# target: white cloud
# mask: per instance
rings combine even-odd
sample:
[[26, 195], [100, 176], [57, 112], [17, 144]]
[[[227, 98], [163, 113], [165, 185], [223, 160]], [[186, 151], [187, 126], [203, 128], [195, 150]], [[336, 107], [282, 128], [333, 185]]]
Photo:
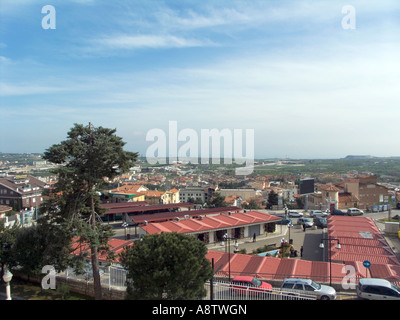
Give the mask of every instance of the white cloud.
[[98, 48], [103, 48], [115, 50], [122, 49], [130, 49], [153, 48], [175, 48], [194, 47], [207, 46], [211, 44], [209, 41], [202, 41], [194, 39], [186, 39], [186, 38], [169, 35], [118, 35], [116, 36], [107, 36], [93, 41]]
[[0, 63], [3, 64], [8, 64], [12, 62], [11, 59], [8, 58], [3, 56], [0, 56]]

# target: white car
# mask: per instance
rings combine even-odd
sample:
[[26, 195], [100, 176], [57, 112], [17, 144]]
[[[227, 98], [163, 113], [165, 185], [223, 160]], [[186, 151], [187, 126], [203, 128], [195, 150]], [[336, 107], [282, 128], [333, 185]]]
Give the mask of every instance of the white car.
[[291, 217], [303, 217], [303, 213], [301, 213], [297, 211], [293, 210], [289, 210], [288, 214], [290, 218]]
[[365, 213], [361, 210], [357, 208], [349, 208], [347, 211], [347, 215], [351, 216], [362, 215]]
[[328, 213], [327, 212], [323, 212], [320, 210], [312, 210], [310, 213], [310, 217], [324, 217], [328, 216]]
[[396, 286], [387, 280], [386, 279], [370, 278], [361, 278], [357, 287], [357, 296], [362, 299], [375, 300], [400, 300], [400, 288]]

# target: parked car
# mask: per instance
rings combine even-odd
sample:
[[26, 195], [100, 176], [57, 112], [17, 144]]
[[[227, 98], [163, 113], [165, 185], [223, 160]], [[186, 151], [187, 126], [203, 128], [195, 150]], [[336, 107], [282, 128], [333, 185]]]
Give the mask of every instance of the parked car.
[[347, 211], [347, 215], [351, 216], [362, 215], [365, 213], [361, 210], [357, 208], [349, 208]]
[[343, 216], [347, 215], [347, 212], [337, 209], [333, 209], [335, 210], [332, 210], [331, 215], [339, 215]]
[[323, 217], [318, 217], [318, 216], [313, 219], [314, 225], [315, 225], [320, 228], [326, 228], [327, 226], [327, 219]]
[[297, 220], [297, 224], [305, 225], [307, 229], [308, 228], [309, 228], [313, 226], [313, 222], [308, 218], [300, 218]]
[[362, 299], [375, 300], [400, 300], [400, 287], [396, 286], [387, 280], [383, 279], [373, 278], [361, 278], [357, 287], [357, 296]]
[[320, 210], [311, 210], [310, 215], [310, 217], [317, 217], [317, 216], [321, 217], [325, 217], [329, 214], [326, 212], [324, 212]]
[[286, 278], [283, 282], [281, 288], [283, 291], [294, 292], [300, 293], [308, 295], [316, 295], [317, 299], [326, 300], [332, 300], [336, 299], [336, 290], [332, 287], [326, 285], [322, 285], [317, 283], [310, 279], [302, 278]]
[[233, 292], [241, 294], [249, 294], [253, 293], [256, 294], [260, 292], [270, 292], [272, 289], [272, 285], [268, 283], [251, 276], [235, 276], [230, 285], [230, 289], [232, 293]]
[[303, 215], [304, 214], [294, 210], [289, 210], [288, 215], [290, 217], [302, 217]]
[[282, 220], [277, 221], [277, 223], [275, 224], [282, 225], [288, 225], [292, 224], [292, 220], [289, 218], [282, 218]]

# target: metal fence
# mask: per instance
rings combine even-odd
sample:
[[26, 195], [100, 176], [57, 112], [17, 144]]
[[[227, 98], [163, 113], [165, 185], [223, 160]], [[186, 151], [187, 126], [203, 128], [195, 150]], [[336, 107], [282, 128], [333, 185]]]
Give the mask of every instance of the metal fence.
[[274, 288], [270, 291], [261, 291], [254, 289], [250, 287], [237, 287], [233, 288], [229, 283], [221, 282], [213, 282], [213, 284], [206, 282], [205, 287], [207, 294], [204, 300], [316, 300], [316, 295], [307, 295], [299, 293], [289, 292], [283, 291], [277, 288]]
[[[206, 295], [204, 300], [316, 300], [315, 296], [283, 291], [280, 289], [274, 288], [270, 291], [259, 291], [249, 287], [244, 287], [240, 289], [232, 289], [227, 277], [223, 280], [212, 281], [212, 286], [210, 281], [205, 283]], [[109, 267], [101, 269], [101, 281], [103, 288], [115, 288], [121, 290], [126, 289], [127, 271], [121, 267], [109, 266]], [[65, 271], [57, 274], [58, 277], [62, 277], [66, 279], [73, 279], [81, 281], [88, 285], [90, 285], [93, 281], [93, 274], [89, 271], [82, 274], [76, 274], [72, 269], [68, 269]]]
[[[112, 266], [100, 269], [101, 281], [102, 286], [106, 288], [110, 288], [115, 287], [121, 289], [125, 289], [126, 287], [127, 271], [120, 267]], [[69, 268], [65, 271], [57, 274], [58, 277], [62, 277], [68, 280], [68, 279], [72, 278], [76, 280], [84, 281], [87, 284], [93, 282], [93, 273], [89, 270], [83, 274], [76, 274], [73, 269]]]
[[215, 276], [218, 280], [223, 279], [231, 279], [237, 276], [251, 276], [266, 282], [270, 283], [274, 286], [280, 286], [285, 278], [305, 278], [310, 279], [321, 284], [330, 285], [337, 289], [341, 288], [344, 282], [349, 282], [358, 284], [360, 278], [363, 278], [359, 274], [351, 275], [344, 275], [339, 277], [332, 275], [318, 275], [302, 274], [298, 273], [294, 275], [292, 274], [268, 273], [259, 273], [237, 272], [234, 271], [230, 272], [224, 271], [220, 271], [215, 274]]

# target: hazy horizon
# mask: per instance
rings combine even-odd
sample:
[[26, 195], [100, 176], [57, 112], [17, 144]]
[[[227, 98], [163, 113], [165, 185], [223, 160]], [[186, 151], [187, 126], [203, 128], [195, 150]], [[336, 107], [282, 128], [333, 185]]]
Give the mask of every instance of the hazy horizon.
[[187, 129], [199, 135], [202, 129], [254, 130], [254, 159], [288, 158], [293, 159], [339, 159], [351, 155], [396, 156], [397, 119], [400, 114], [398, 103], [400, 99], [400, 2], [394, 0], [374, 1], [370, 0], [338, 1], [284, 0], [188, 1], [88, 0], [50, 1], [54, 10], [54, 19], [45, 0], [3, 0], [0, 9], [1, 22], [0, 29], [0, 91], [1, 103], [0, 150], [13, 153], [41, 153], [51, 146], [65, 140], [74, 123], [114, 128], [127, 144], [125, 149], [145, 155], [152, 142], [146, 141], [146, 135], [155, 128], [169, 134], [169, 121], [176, 121], [178, 133]]

